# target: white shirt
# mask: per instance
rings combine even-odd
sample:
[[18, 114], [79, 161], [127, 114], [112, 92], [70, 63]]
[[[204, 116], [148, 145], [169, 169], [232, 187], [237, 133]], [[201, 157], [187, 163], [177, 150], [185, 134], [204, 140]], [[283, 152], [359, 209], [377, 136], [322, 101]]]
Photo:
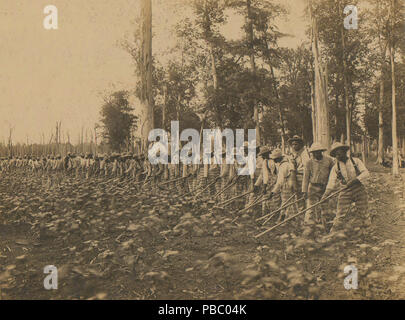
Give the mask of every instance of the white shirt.
[[278, 193], [287, 181], [292, 171], [294, 171], [294, 166], [288, 161], [283, 161], [283, 162], [279, 164], [275, 164], [278, 171], [276, 184], [275, 184], [273, 189], [272, 192], [274, 193]]
[[301, 151], [295, 152], [293, 149], [291, 152], [291, 157], [290, 155], [291, 160], [295, 160], [296, 164], [296, 171], [298, 175], [303, 175], [304, 171], [304, 167], [306, 163], [310, 160], [310, 158], [308, 150], [304, 147], [300, 150]]

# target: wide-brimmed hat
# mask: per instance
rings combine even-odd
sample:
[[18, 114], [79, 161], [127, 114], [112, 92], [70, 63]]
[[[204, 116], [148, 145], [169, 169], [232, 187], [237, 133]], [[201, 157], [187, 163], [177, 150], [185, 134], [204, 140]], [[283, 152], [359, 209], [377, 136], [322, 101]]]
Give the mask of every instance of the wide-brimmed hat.
[[330, 154], [333, 158], [334, 157], [336, 156], [336, 152], [337, 150], [342, 148], [346, 150], [346, 151], [349, 150], [349, 146], [343, 144], [339, 142], [335, 142], [332, 146], [331, 149]]
[[274, 149], [271, 154], [270, 157], [270, 159], [274, 160], [275, 159], [283, 157], [283, 154], [281, 150], [279, 149]]
[[302, 138], [297, 135], [295, 135], [287, 141], [289, 142], [287, 143], [291, 143], [290, 144], [295, 141], [298, 141], [302, 143], [304, 142]]
[[258, 156], [260, 156], [267, 153], [271, 153], [271, 149], [267, 146], [264, 146], [260, 148], [260, 152], [259, 152]]
[[316, 142], [315, 143], [314, 142], [309, 150], [309, 152], [324, 151], [328, 150], [320, 144], [322, 143]]

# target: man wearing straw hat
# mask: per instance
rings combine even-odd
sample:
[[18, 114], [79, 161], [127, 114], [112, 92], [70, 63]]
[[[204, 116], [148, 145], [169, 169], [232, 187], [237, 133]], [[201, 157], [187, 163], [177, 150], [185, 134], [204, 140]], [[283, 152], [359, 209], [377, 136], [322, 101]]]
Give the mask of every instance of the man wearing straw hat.
[[[249, 190], [254, 192], [255, 186], [255, 181], [259, 180], [262, 175], [262, 157], [258, 156], [258, 155], [263, 147], [257, 145], [255, 139], [251, 144], [249, 147], [249, 142], [245, 148], [245, 149], [248, 153], [250, 148], [252, 150], [251, 151], [255, 150], [255, 152], [250, 152], [250, 157], [248, 160], [247, 167], [246, 165], [246, 170], [248, 170], [250, 174], [250, 179]], [[249, 196], [247, 201], [245, 205], [246, 207], [250, 205], [254, 202], [255, 198], [255, 194], [256, 193], [252, 192]], [[250, 169], [249, 171], [249, 167], [250, 165]]]
[[[281, 195], [281, 207], [291, 198], [292, 194], [292, 180], [294, 177], [294, 168], [292, 164], [288, 161], [287, 157], [283, 155], [281, 149], [274, 149], [269, 158], [274, 161], [275, 165], [275, 171], [277, 175], [277, 179], [272, 191], [271, 190], [270, 197], [272, 198], [280, 193]], [[280, 222], [287, 213], [281, 210], [279, 220]], [[291, 207], [286, 209], [288, 213]]]
[[[220, 183], [219, 181], [217, 192], [220, 192], [226, 188], [230, 180], [230, 173], [229, 175], [230, 167], [231, 165], [227, 163], [226, 158], [226, 149], [223, 147], [221, 155], [222, 159], [222, 161], [220, 165]], [[221, 201], [224, 201], [226, 197], [226, 193], [222, 192], [220, 197]]]
[[[239, 167], [240, 171], [239, 174], [241, 177], [240, 179], [242, 187], [242, 192], [246, 191], [253, 188], [254, 184], [255, 175], [256, 157], [256, 148], [250, 148], [248, 141], [245, 141], [243, 147], [239, 152], [244, 154], [243, 155], [247, 160], [245, 164], [241, 162]], [[249, 152], [249, 150], [253, 151], [255, 152]], [[255, 147], [255, 140], [254, 145]]]
[[[304, 166], [304, 171], [302, 187], [302, 192], [307, 201], [307, 206], [309, 207], [320, 201], [327, 185], [330, 172], [334, 164], [334, 160], [330, 157], [322, 155], [326, 148], [316, 141], [308, 151], [312, 154], [313, 158], [306, 162]], [[304, 222], [307, 225], [314, 224], [313, 209], [306, 211]], [[326, 212], [326, 207], [323, 205], [322, 213]]]
[[262, 171], [261, 169], [260, 175], [256, 181], [255, 186], [256, 187], [260, 186], [261, 185], [267, 186], [269, 182], [270, 169], [269, 168], [268, 162], [270, 158], [271, 150], [268, 146], [264, 146], [260, 148], [260, 151], [257, 156], [261, 158], [261, 164]]
[[155, 193], [159, 192], [158, 187], [157, 187], [160, 181], [161, 183], [163, 173], [164, 171], [164, 167], [162, 163], [158, 158], [159, 158], [161, 154], [161, 150], [159, 149], [156, 151], [155, 158], [152, 164], [150, 162], [151, 170], [149, 175], [152, 181], [151, 180], [151, 185]]
[[331, 156], [336, 158], [336, 162], [331, 171], [325, 193], [322, 198], [326, 198], [339, 184], [346, 189], [339, 193], [336, 214], [331, 231], [332, 232], [341, 228], [343, 224], [343, 221], [351, 206], [353, 201], [360, 213], [366, 213], [367, 209], [367, 194], [363, 184], [369, 177], [369, 172], [361, 160], [357, 158], [348, 157], [347, 154], [349, 147], [339, 142], [337, 142], [332, 145], [330, 153]]
[[[287, 141], [291, 145], [290, 160], [294, 167], [295, 179], [293, 179], [293, 191], [296, 193], [297, 199], [301, 199], [304, 196], [301, 192], [305, 163], [310, 160], [310, 157], [307, 149], [304, 145], [303, 139], [297, 135], [295, 135]], [[299, 201], [298, 204], [299, 209], [302, 210], [305, 208], [305, 201]]]
[[[237, 170], [239, 166], [238, 165], [237, 161], [234, 160], [234, 163], [230, 163], [228, 166], [228, 186], [232, 184], [234, 184], [230, 187], [229, 187], [225, 193], [226, 194], [225, 198], [229, 198], [233, 197], [237, 195], [238, 187], [237, 183], [239, 179], [237, 181]], [[235, 146], [232, 150], [232, 157], [236, 156], [238, 150]]]
[[[268, 187], [270, 183], [271, 175], [275, 173], [269, 168], [271, 167], [270, 160], [271, 149], [267, 146], [262, 146], [258, 155], [262, 160], [262, 165], [261, 174], [256, 181], [255, 186], [255, 188], [257, 188], [262, 185], [263, 185], [263, 193], [266, 194], [268, 190]], [[262, 202], [262, 213], [264, 214], [270, 207], [270, 201], [268, 200]]]

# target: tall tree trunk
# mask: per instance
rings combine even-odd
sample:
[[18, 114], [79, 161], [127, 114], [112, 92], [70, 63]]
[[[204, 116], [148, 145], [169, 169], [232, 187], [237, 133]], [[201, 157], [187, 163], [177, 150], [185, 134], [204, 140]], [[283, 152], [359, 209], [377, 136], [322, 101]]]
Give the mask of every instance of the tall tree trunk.
[[339, 2], [339, 7], [342, 14], [341, 33], [342, 54], [343, 76], [344, 87], [345, 97], [344, 101], [346, 114], [346, 142], [350, 149], [351, 147], [351, 109], [349, 105], [349, 93], [347, 75], [346, 51], [346, 47], [344, 30], [343, 17], [343, 9], [341, 6], [341, 2]]
[[362, 159], [363, 163], [366, 163], [366, 138], [364, 134], [362, 137], [362, 146], [361, 144], [362, 150]]
[[[378, 27], [379, 35], [378, 33], [381, 58], [380, 56], [381, 70], [380, 81], [379, 104], [378, 127], [379, 127], [378, 136], [378, 140], [377, 159], [375, 163], [382, 164], [384, 159], [384, 135], [383, 114], [384, 92], [384, 69], [386, 54], [387, 47], [388, 43], [382, 40], [383, 38], [383, 29], [382, 25], [381, 20], [379, 20]], [[380, 2], [378, 0], [376, 3], [378, 13], [380, 11]]]
[[57, 121], [56, 125], [55, 136], [55, 145], [56, 149], [55, 153], [59, 151], [56, 150], [58, 150], [59, 136], [58, 138], [59, 132], [59, 125]]
[[284, 118], [283, 111], [281, 106], [279, 94], [278, 89], [276, 84], [274, 70], [272, 65], [270, 65], [270, 68], [273, 81], [273, 89], [274, 89], [277, 101], [279, 118], [281, 131], [281, 149], [284, 154], [285, 152], [285, 142], [286, 132], [284, 122]]
[[399, 173], [398, 158], [398, 148], [397, 131], [397, 127], [396, 104], [396, 90], [395, 73], [394, 48], [390, 48], [391, 71], [392, 83], [392, 138], [393, 150], [392, 148], [393, 156], [393, 168], [392, 166], [393, 172], [392, 170], [393, 175], [398, 175]]
[[[254, 38], [253, 23], [251, 15], [251, 0], [246, 0], [247, 18], [247, 34], [248, 44], [250, 52], [250, 62], [252, 75], [255, 76], [256, 74], [256, 70], [254, 50], [254, 46], [253, 44]], [[256, 134], [256, 139], [258, 146], [261, 142], [261, 138], [259, 122], [259, 112], [256, 99], [253, 99], [252, 103], [253, 105], [253, 116], [255, 124]]]
[[181, 94], [179, 93], [177, 97], [177, 107], [176, 105], [177, 109], [176, 109], [177, 111], [177, 121], [180, 121], [181, 109]]
[[[205, 1], [205, 40], [208, 47], [211, 64], [211, 72], [213, 84], [214, 92], [216, 94], [218, 87], [218, 80], [216, 62], [214, 51], [214, 46], [212, 36], [212, 32], [211, 27], [212, 23], [210, 19], [209, 10], [207, 1]], [[200, 148], [201, 148], [200, 152], [202, 152], [203, 128], [204, 130], [205, 119], [209, 110], [207, 107], [201, 119], [200, 136]], [[204, 167], [205, 173], [208, 169], [208, 164], [205, 164]], [[212, 110], [215, 110], [215, 106], [213, 106]], [[221, 124], [218, 122], [219, 126]]]
[[391, 38], [389, 51], [390, 53], [391, 70], [392, 90], [392, 142], [393, 148], [392, 146], [393, 160], [392, 171], [393, 175], [399, 175], [398, 151], [397, 130], [396, 102], [396, 84], [395, 77], [394, 44], [393, 36], [394, 28], [394, 14], [395, 16], [394, 7], [394, 0], [392, 0], [390, 9], [391, 13]]
[[209, 47], [211, 62], [211, 69], [213, 80], [213, 85], [215, 92], [218, 88], [218, 81], [216, 65], [216, 60], [215, 60], [213, 44], [211, 43], [209, 43]]
[[378, 124], [378, 146], [377, 159], [376, 163], [381, 164], [383, 163], [384, 157], [384, 140], [383, 113], [384, 91], [384, 89], [383, 70], [381, 70], [380, 86], [379, 99], [379, 103]]
[[154, 121], [153, 116], [153, 110], [154, 104], [152, 90], [152, 5], [151, 0], [142, 0], [141, 15], [142, 15], [141, 50], [142, 50], [141, 57], [141, 85], [140, 108], [140, 123], [142, 146], [143, 151], [147, 150], [149, 132], [153, 129], [153, 125]]
[[315, 142], [317, 135], [316, 118], [315, 107], [316, 109], [315, 102], [315, 98], [314, 85], [314, 81], [312, 78], [310, 82], [311, 94], [311, 112], [312, 126], [313, 142]]
[[167, 104], [167, 90], [168, 92], [167, 84], [165, 84], [163, 89], [164, 91], [164, 100], [162, 110], [162, 129], [166, 130], [166, 122]]
[[83, 141], [84, 137], [84, 128], [82, 125], [81, 132], [81, 139], [80, 137], [81, 141], [80, 139], [81, 147], [81, 152], [84, 153], [84, 139]]
[[[402, 137], [402, 154], [405, 155], [405, 137]], [[404, 158], [403, 160], [405, 160]]]
[[59, 130], [58, 137], [58, 152], [60, 155], [61, 151], [61, 122], [59, 122], [58, 132]]
[[336, 89], [335, 96], [335, 105], [336, 111], [332, 116], [332, 120], [334, 124], [335, 128], [335, 131], [333, 137], [332, 135], [332, 140], [333, 142], [338, 141], [339, 137], [340, 129], [338, 125], [338, 119], [339, 101], [339, 96]]
[[[212, 30], [211, 25], [212, 27], [212, 22], [210, 19], [210, 17], [208, 5], [208, 1], [206, 0], [205, 1], [205, 12], [204, 16], [205, 22], [204, 36], [207, 46], [208, 46], [209, 54], [211, 62], [211, 72], [213, 84], [214, 91], [215, 93], [218, 89], [218, 79], [216, 61], [214, 51], [214, 47]], [[205, 117], [207, 116], [208, 110], [208, 108], [204, 113], [203, 117], [202, 126], [204, 123]], [[215, 109], [215, 105], [214, 108], [212, 109]]]
[[9, 132], [8, 144], [9, 150], [9, 156], [12, 157], [13, 157], [13, 150], [12, 135], [13, 129], [11, 128], [10, 127]]
[[97, 156], [97, 151], [98, 153], [97, 146], [97, 130], [95, 125], [94, 129], [94, 133], [95, 149], [95, 156]]
[[317, 24], [316, 17], [313, 16], [312, 1], [310, 1], [309, 5], [312, 24], [312, 49], [314, 60], [314, 68], [315, 76], [314, 74], [315, 104], [315, 115], [316, 123], [312, 124], [315, 126], [316, 137], [314, 137], [314, 141], [320, 143], [329, 149], [330, 145], [329, 111], [327, 92], [327, 76], [324, 71], [320, 62], [319, 45]]

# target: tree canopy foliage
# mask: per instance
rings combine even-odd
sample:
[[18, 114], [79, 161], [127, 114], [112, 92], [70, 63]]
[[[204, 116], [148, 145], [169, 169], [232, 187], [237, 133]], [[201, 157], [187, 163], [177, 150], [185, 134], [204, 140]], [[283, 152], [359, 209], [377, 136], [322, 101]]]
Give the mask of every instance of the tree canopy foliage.
[[[204, 127], [235, 128], [254, 128], [258, 120], [260, 128], [262, 143], [279, 144], [283, 139], [296, 134], [301, 135], [309, 145], [313, 140], [313, 125], [311, 116], [313, 111], [314, 59], [311, 47], [311, 26], [308, 22], [307, 40], [294, 47], [280, 47], [280, 39], [287, 36], [278, 26], [278, 21], [289, 13], [283, 2], [268, 0], [194, 0], [184, 2], [190, 13], [174, 26], [178, 41], [169, 52], [171, 59], [156, 53], [153, 58], [153, 85], [155, 126], [169, 129], [171, 120], [180, 120], [180, 126], [198, 128], [204, 120]], [[396, 13], [394, 27], [389, 25], [389, 9], [393, 0], [369, 0], [367, 6], [360, 0], [326, 0], [311, 2], [313, 15], [318, 24], [321, 61], [326, 69], [330, 135], [333, 140], [346, 140], [349, 131], [353, 142], [359, 142], [365, 135], [373, 139], [378, 139], [378, 120], [380, 80], [380, 71], [384, 70], [384, 129], [386, 145], [390, 144], [391, 111], [390, 62], [387, 55], [381, 58], [382, 47], [390, 37], [396, 43], [395, 60], [397, 71], [398, 136], [405, 138], [405, 129], [402, 123], [405, 110], [403, 92], [404, 65], [403, 8], [399, 0], [394, 1]], [[358, 5], [359, 22], [357, 30], [346, 30], [343, 25], [345, 15], [342, 10], [348, 5]], [[228, 39], [224, 30], [231, 16], [240, 18], [240, 38]], [[125, 42], [125, 47], [135, 60], [135, 73], [139, 73], [139, 29], [133, 41]], [[136, 92], [140, 91], [137, 83]]]
[[101, 109], [101, 119], [103, 130], [103, 136], [113, 151], [119, 151], [123, 148], [129, 146], [131, 141], [133, 130], [136, 129], [138, 117], [133, 114], [134, 108], [130, 104], [128, 100], [129, 92], [125, 91], [117, 91], [104, 98], [105, 102]]

